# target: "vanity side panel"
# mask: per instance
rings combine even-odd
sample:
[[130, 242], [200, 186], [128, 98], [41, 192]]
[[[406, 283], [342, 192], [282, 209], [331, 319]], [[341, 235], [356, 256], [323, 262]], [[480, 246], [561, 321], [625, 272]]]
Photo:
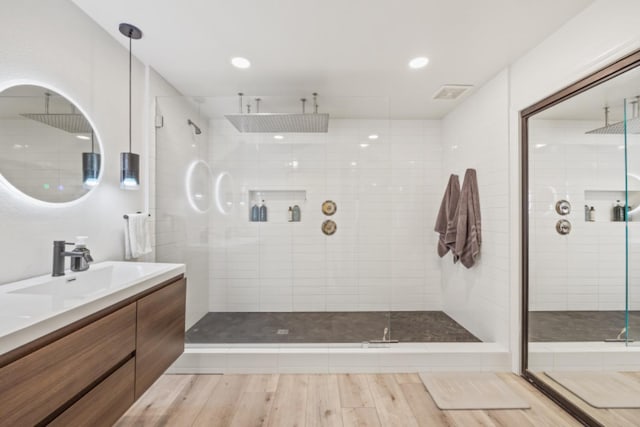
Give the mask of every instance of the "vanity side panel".
[[166, 370], [184, 351], [185, 328], [186, 280], [184, 278], [138, 300], [137, 315], [136, 377], [135, 386], [135, 399], [139, 398]]
[[127, 306], [104, 317], [0, 369], [0, 426], [35, 425], [66, 404], [132, 354], [135, 349], [135, 337], [136, 303]]
[[49, 424], [49, 426], [58, 426], [63, 427], [84, 425], [96, 427], [101, 426], [112, 426], [127, 410], [134, 403], [134, 375], [135, 365], [134, 358], [130, 360], [99, 384], [72, 406]]

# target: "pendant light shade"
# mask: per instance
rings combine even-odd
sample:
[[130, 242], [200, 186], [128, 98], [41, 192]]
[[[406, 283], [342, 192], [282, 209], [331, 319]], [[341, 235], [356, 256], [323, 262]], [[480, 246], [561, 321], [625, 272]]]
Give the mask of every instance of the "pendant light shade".
[[142, 34], [141, 30], [133, 25], [122, 22], [119, 26], [119, 30], [125, 37], [129, 38], [129, 151], [120, 153], [120, 188], [127, 190], [137, 190], [140, 185], [140, 166], [139, 155], [132, 152], [132, 132], [131, 107], [132, 103], [131, 98], [132, 88], [132, 39], [138, 39], [142, 38]]
[[97, 185], [100, 172], [101, 158], [100, 154], [94, 152], [94, 134], [92, 130], [91, 135], [91, 152], [82, 152], [82, 182], [83, 188], [90, 190]]
[[83, 187], [86, 189], [90, 189], [94, 187], [98, 184], [98, 179], [100, 168], [100, 154], [96, 153], [82, 153], [82, 157]]
[[120, 185], [121, 189], [132, 190], [139, 188], [139, 160], [140, 158], [138, 154], [129, 152], [124, 152], [120, 154], [121, 173], [120, 176]]

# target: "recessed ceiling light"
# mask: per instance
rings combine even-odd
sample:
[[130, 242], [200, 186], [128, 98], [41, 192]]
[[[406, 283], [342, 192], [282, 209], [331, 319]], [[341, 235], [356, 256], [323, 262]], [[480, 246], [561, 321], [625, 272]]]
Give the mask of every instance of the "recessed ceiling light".
[[357, 162], [353, 161], [351, 162], [351, 166], [357, 166]]
[[279, 140], [283, 140], [284, 138], [284, 136], [282, 135], [276, 135], [275, 134], [274, 139]]
[[429, 59], [425, 57], [418, 57], [411, 59], [409, 62], [409, 67], [413, 69], [417, 69], [425, 67], [428, 63]]
[[90, 138], [89, 136], [83, 135], [76, 135], [77, 138], [83, 140], [89, 140]]
[[367, 143], [360, 143], [360, 147], [365, 148], [366, 148], [370, 145]]
[[368, 136], [368, 139], [373, 140], [375, 140], [379, 138], [380, 137], [376, 134], [372, 134]]
[[241, 57], [235, 57], [231, 59], [231, 64], [236, 67], [241, 69], [245, 69], [250, 67], [251, 65], [250, 61], [248, 59]]

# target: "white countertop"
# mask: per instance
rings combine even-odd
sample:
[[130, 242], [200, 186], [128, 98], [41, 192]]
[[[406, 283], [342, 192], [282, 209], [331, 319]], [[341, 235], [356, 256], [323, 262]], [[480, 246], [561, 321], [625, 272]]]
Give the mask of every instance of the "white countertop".
[[48, 274], [0, 286], [0, 356], [18, 347], [146, 290], [164, 281], [185, 273], [185, 264], [122, 262], [103, 262], [91, 265], [90, 269], [84, 272], [72, 272], [67, 269], [65, 276], [53, 277]]

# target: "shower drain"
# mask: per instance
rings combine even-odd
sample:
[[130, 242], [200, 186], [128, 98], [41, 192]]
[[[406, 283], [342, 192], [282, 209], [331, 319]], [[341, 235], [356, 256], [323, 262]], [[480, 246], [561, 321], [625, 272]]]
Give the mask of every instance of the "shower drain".
[[287, 329], [278, 329], [277, 332], [278, 335], [287, 335], [289, 334], [289, 330]]

